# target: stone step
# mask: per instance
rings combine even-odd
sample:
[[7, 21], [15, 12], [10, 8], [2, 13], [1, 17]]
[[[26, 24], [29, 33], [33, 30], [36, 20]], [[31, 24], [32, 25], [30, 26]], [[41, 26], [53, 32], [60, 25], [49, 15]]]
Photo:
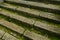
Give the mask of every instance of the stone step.
[[47, 36], [43, 36], [35, 33], [27, 30], [28, 31], [25, 31], [24, 35], [34, 40], [50, 40]]
[[[34, 32], [26, 31], [26, 32], [24, 32], [24, 36], [26, 36], [34, 40], [37, 40], [39, 36], [39, 40], [41, 39], [42, 40], [42, 38], [46, 38], [47, 40], [49, 40], [49, 38], [45, 36], [39, 35], [35, 33]], [[17, 39], [13, 36], [7, 33], [4, 34], [4, 36], [2, 37], [2, 39], [8, 40], [9, 39], [9, 40], [19, 40], [19, 39]], [[6, 22], [2, 21], [1, 20], [4, 20], [4, 19], [1, 19], [0, 21], [2, 22], [0, 23], [1, 24], [1, 23], [5, 23], [1, 25], [4, 25], [4, 26], [8, 24], [9, 24], [8, 26], [8, 28], [12, 29], [10, 27], [12, 26], [9, 26], [10, 24], [8, 23], [6, 24]], [[34, 36], [37, 37], [36, 39], [34, 39]], [[22, 30], [20, 32], [21, 32]], [[34, 35], [32, 36], [32, 35]], [[5, 25], [4, 25], [5, 24]], [[6, 26], [7, 27], [7, 26]], [[16, 27], [16, 26], [15, 26]], [[17, 30], [18, 30], [18, 29]], [[15, 30], [14, 30], [15, 31]], [[44, 40], [45, 40], [45, 39]]]
[[[32, 40], [31, 39], [23, 35], [18, 33], [19, 33], [14, 31], [15, 31], [10, 29], [11, 29], [6, 27], [6, 26], [3, 25], [0, 25], [0, 30], [1, 30], [0, 32], [1, 32], [0, 34], [3, 34], [3, 32], [7, 33], [17, 38], [17, 39], [19, 39], [19, 40]], [[0, 39], [2, 39], [3, 36], [2, 35], [0, 35], [1, 38]], [[22, 38], [22, 36], [24, 37]], [[2, 31], [4, 31], [2, 32]]]
[[16, 12], [15, 15], [13, 12], [5, 11], [6, 10], [1, 10], [0, 14], [5, 14], [3, 15], [10, 16], [12, 18], [16, 19], [20, 21], [22, 21], [29, 24], [34, 24], [35, 21], [32, 19], [19, 15], [18, 16]]
[[60, 5], [56, 5], [43, 3], [38, 2], [40, 3], [36, 2], [32, 2], [32, 0], [30, 3], [30, 1], [18, 0], [19, 1], [15, 0], [5, 0], [8, 1], [19, 3], [29, 5], [39, 7], [47, 8], [56, 10], [60, 10]]
[[[60, 34], [60, 27], [59, 29], [57, 25], [53, 25], [45, 22], [43, 21], [44, 22], [40, 21], [37, 20], [37, 21], [34, 25], [38, 27], [44, 29], [55, 33]], [[14, 14], [10, 12], [5, 10], [6, 11], [2, 10], [1, 10], [0, 14], [2, 14], [10, 17], [16, 19], [20, 21], [22, 21], [31, 25], [33, 25], [33, 23], [36, 21], [32, 19], [32, 22], [31, 19], [28, 18], [26, 19], [27, 18], [16, 14]], [[58, 30], [55, 30], [56, 29]]]
[[[33, 14], [38, 16], [40, 12], [39, 12], [36, 10], [32, 9], [19, 6], [17, 6], [10, 4], [5, 3], [2, 5], [1, 6], [5, 7], [16, 10], [20, 11], [27, 12], [31, 14]], [[38, 14], [36, 14], [36, 13], [37, 13]]]
[[19, 5], [25, 7], [27, 7], [33, 9], [40, 10], [46, 12], [55, 13], [60, 14], [60, 10], [56, 10], [48, 8], [43, 7], [39, 7], [30, 5], [20, 3], [16, 2], [8, 1], [4, 1], [7, 3], [13, 4], [18, 6]]
[[26, 30], [25, 29], [12, 23], [4, 20], [5, 19], [0, 19], [0, 24], [5, 26], [10, 29], [15, 31], [21, 34], [24, 34], [22, 33]]
[[[44, 23], [45, 22], [36, 21], [36, 23], [34, 25], [40, 28], [42, 28], [48, 30], [52, 32], [54, 32], [58, 34], [60, 34], [60, 28], [59, 28], [56, 26]], [[60, 26], [59, 25], [59, 27], [60, 27]]]
[[32, 9], [19, 6], [12, 5], [10, 4], [5, 3], [2, 5], [1, 6], [14, 10], [16, 10], [28, 13], [29, 14], [31, 14], [39, 17], [40, 16], [45, 18], [52, 19], [58, 21], [60, 21], [59, 15], [60, 17], [60, 15], [52, 13], [47, 12], [39, 11]]

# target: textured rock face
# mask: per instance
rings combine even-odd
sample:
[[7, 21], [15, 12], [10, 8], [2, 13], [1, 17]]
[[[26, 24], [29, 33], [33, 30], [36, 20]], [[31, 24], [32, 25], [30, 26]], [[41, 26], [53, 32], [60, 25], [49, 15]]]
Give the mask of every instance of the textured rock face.
[[0, 0], [0, 4], [1, 2], [0, 7], [0, 40], [60, 40], [60, 16], [59, 18], [60, 14], [60, 1], [56, 0], [43, 0], [45, 1], [41, 0], [4, 0], [4, 3], [3, 0]]

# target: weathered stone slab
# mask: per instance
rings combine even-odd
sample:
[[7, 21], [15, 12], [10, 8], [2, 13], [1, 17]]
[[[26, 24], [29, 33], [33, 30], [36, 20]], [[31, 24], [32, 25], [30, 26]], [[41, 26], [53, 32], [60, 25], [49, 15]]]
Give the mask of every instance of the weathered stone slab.
[[60, 6], [58, 5], [48, 4], [42, 3], [38, 2], [40, 3], [36, 2], [28, 1], [20, 0], [16, 1], [18, 0], [5, 0], [8, 1], [19, 3], [30, 5], [35, 6], [47, 8], [60, 10]]
[[28, 31], [25, 31], [24, 35], [34, 40], [50, 40], [48, 37], [37, 34], [33, 32], [26, 30]]
[[39, 16], [40, 12], [36, 10], [32, 9], [19, 6], [17, 6], [10, 4], [5, 3], [2, 5], [0, 5], [7, 8], [14, 9], [20, 11], [27, 12], [29, 14], [35, 15]]
[[1, 30], [0, 31], [0, 39], [5, 33], [5, 32]]
[[15, 14], [14, 14], [11, 12], [3, 10], [1, 10], [0, 14], [7, 15], [5, 16], [10, 16], [12, 18], [22, 21], [29, 24], [34, 24], [35, 21], [32, 19], [25, 17]]
[[3, 19], [0, 19], [0, 24], [6, 26], [8, 28], [21, 34], [24, 34], [22, 33], [26, 30], [20, 26], [17, 25], [13, 23], [7, 21]]
[[[31, 19], [28, 19], [28, 18], [21, 16], [12, 13], [12, 14], [8, 12], [5, 11], [1, 11], [1, 14], [6, 15], [6, 16], [9, 16], [18, 20], [28, 23], [28, 24], [33, 24], [34, 23], [34, 20], [32, 19], [32, 22]], [[35, 23], [35, 26], [41, 27], [42, 28], [56, 33], [59, 33], [60, 34], [59, 32], [60, 32], [59, 28], [56, 27], [58, 27], [38, 21]], [[56, 30], [56, 29], [58, 29]], [[3, 12], [4, 12], [4, 13]], [[55, 27], [56, 27], [56, 28]], [[58, 30], [58, 31], [57, 31]]]
[[20, 6], [15, 10], [23, 11], [24, 12], [28, 12], [26, 13], [34, 15], [39, 16], [40, 12], [36, 10], [24, 7], [20, 7]]
[[2, 39], [7, 40], [20, 40], [15, 37], [7, 33], [6, 32]]
[[54, 26], [49, 24], [43, 23], [45, 22], [36, 21], [36, 23], [34, 25], [43, 29], [50, 31], [55, 33], [60, 34], [60, 28], [59, 28], [56, 26]]

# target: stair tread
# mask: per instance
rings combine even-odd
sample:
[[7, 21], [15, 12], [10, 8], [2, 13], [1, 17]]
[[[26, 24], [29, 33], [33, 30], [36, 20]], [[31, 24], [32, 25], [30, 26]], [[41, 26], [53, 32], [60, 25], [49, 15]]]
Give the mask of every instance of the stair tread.
[[7, 28], [11, 28], [10, 29], [15, 31], [21, 34], [24, 34], [22, 33], [26, 30], [25, 29], [21, 27], [9, 22], [4, 20], [5, 19], [1, 19], [0, 22], [0, 24], [6, 26]]
[[22, 7], [18, 6], [14, 6], [13, 4], [13, 6], [10, 4], [5, 3], [5, 4], [1, 6], [5, 7], [16, 10], [28, 13], [29, 14], [30, 14], [43, 17], [50, 19], [57, 20], [55, 21], [60, 21], [59, 15], [60, 17], [60, 15], [52, 13], [47, 12], [39, 11], [33, 9]]
[[26, 30], [28, 31], [25, 31], [24, 35], [28, 37], [33, 39], [34, 40], [50, 40], [48, 37], [37, 34], [33, 32]]
[[[12, 18], [14, 18], [21, 21], [31, 24], [34, 24], [35, 21], [32, 19], [25, 17], [20, 15], [14, 14], [11, 12], [6, 11], [2, 10], [1, 10], [0, 14], [5, 14], [3, 15], [10, 16]], [[6, 13], [3, 13], [4, 12]]]
[[[36, 22], [33, 18], [31, 22], [31, 19], [19, 15], [21, 15], [13, 14], [13, 13], [11, 14], [11, 12], [8, 12], [8, 11], [7, 12], [6, 11], [1, 11], [0, 14], [2, 14], [18, 20], [17, 20], [22, 21], [31, 25], [33, 25], [35, 21]], [[57, 25], [52, 25], [52, 24], [49, 24], [45, 22], [42, 22], [37, 20], [38, 22], [37, 25], [35, 25], [36, 26], [38, 25], [38, 27], [40, 27], [40, 25], [42, 25], [41, 29], [43, 27], [43, 29], [46, 29], [46, 30], [51, 31], [60, 34], [60, 32], [57, 32], [56, 30], [54, 30], [54, 28], [57, 28], [58, 31], [60, 31], [60, 30], [59, 30], [60, 28], [59, 29]], [[44, 28], [45, 26], [46, 28]], [[50, 25], [48, 26], [48, 25]], [[4, 13], [3, 13], [4, 12]], [[40, 23], [39, 22], [40, 22]], [[35, 23], [36, 24], [36, 23]], [[38, 23], [39, 23], [39, 24]], [[49, 28], [50, 27], [50, 28]], [[49, 29], [48, 29], [49, 28]], [[50, 30], [51, 29], [51, 30]]]
[[48, 8], [56, 10], [60, 10], [60, 5], [48, 4], [42, 3], [38, 2], [40, 3], [36, 2], [28, 1], [21, 0], [15, 1], [17, 0], [12, 1], [14, 0], [6, 0], [9, 1], [19, 3], [30, 5], [38, 7]]
[[3, 1], [0, 0], [1, 1], [0, 4], [0, 27], [3, 27], [1, 28], [0, 29], [0, 40], [55, 40], [53, 39], [58, 40], [60, 39], [60, 16], [59, 18], [60, 14], [59, 15], [60, 11], [59, 13], [60, 9], [60, 3], [59, 5], [60, 0], [1, 0]]
[[52, 26], [53, 25], [48, 25], [45, 23], [39, 22], [41, 21], [36, 21], [36, 23], [34, 25], [41, 28], [48, 30], [52, 32], [54, 32], [58, 34], [60, 34], [60, 28]]

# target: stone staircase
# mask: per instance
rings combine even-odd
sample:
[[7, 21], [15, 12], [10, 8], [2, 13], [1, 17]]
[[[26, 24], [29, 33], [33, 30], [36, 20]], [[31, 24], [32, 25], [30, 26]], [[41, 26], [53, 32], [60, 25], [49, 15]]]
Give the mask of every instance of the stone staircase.
[[60, 40], [60, 0], [48, 0], [50, 1], [46, 0], [5, 0], [1, 3], [0, 8], [0, 40]]

